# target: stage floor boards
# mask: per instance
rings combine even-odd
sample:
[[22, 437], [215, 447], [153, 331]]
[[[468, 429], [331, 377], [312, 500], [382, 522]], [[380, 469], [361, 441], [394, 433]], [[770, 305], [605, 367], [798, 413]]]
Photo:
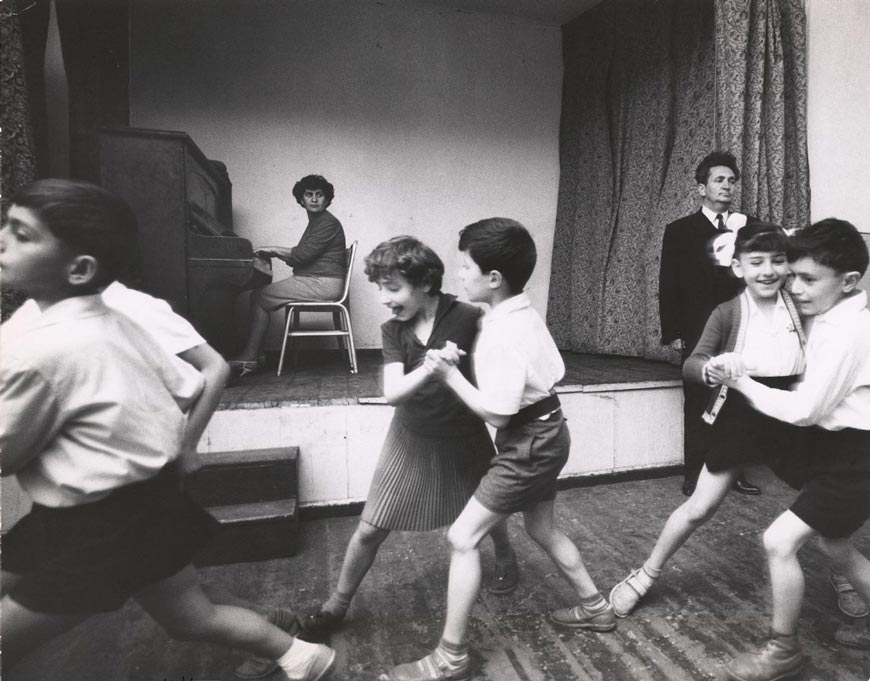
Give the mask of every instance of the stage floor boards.
[[[272, 359], [267, 368], [239, 379], [224, 392], [220, 409], [253, 408], [291, 404], [323, 405], [332, 404], [356, 404], [359, 399], [376, 399], [382, 397], [381, 376], [382, 357], [379, 350], [365, 350], [358, 353], [358, 374], [348, 372], [342, 356], [337, 352], [301, 352], [298, 366], [286, 367], [282, 376], [276, 376], [277, 359]], [[565, 352], [566, 375], [559, 385], [570, 386], [678, 381], [681, 377], [680, 368], [667, 363], [629, 357], [604, 356]]]
[[[789, 505], [794, 493], [762, 469], [750, 471], [749, 478], [763, 486], [764, 495], [753, 498], [730, 494], [715, 518], [702, 528], [673, 559], [647, 601], [613, 633], [593, 634], [560, 629], [547, 622], [546, 612], [575, 602], [569, 587], [521, 529], [519, 517], [510, 520], [510, 531], [520, 559], [521, 585], [511, 596], [482, 595], [474, 608], [470, 637], [478, 681], [697, 681], [717, 678], [723, 662], [766, 634], [769, 603], [766, 569], [758, 533]], [[429, 533], [396, 533], [388, 538], [352, 606], [346, 626], [332, 638], [339, 657], [332, 681], [374, 681], [387, 666], [423, 656], [438, 639], [444, 612], [448, 556], [444, 531]], [[212, 646], [172, 642], [134, 603], [116, 613], [98, 616], [35, 653], [15, 670], [4, 670], [5, 681], [178, 681], [231, 680], [241, 655]], [[604, 592], [644, 559], [669, 512], [682, 501], [679, 477], [578, 488], [561, 492], [557, 502], [558, 522], [580, 549], [598, 585]], [[302, 522], [303, 550], [294, 558], [204, 569], [202, 577], [260, 602], [306, 609], [316, 606], [336, 583], [344, 550], [358, 520], [354, 517], [317, 519]], [[809, 661], [801, 681], [865, 681], [870, 675], [869, 653], [835, 646], [831, 633], [844, 618], [838, 612], [823, 555], [813, 543], [801, 553], [807, 581], [807, 594], [799, 629]], [[870, 532], [866, 526], [857, 537], [858, 549], [870, 554]], [[484, 578], [491, 572], [491, 545], [484, 545]]]

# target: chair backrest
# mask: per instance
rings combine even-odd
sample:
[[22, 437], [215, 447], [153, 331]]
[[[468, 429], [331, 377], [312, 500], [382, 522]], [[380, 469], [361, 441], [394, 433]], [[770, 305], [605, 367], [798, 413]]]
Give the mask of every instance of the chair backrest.
[[348, 297], [352, 271], [358, 242], [355, 239], [347, 249], [346, 256], [346, 268], [344, 288], [341, 297], [337, 302], [342, 303], [346, 301]]

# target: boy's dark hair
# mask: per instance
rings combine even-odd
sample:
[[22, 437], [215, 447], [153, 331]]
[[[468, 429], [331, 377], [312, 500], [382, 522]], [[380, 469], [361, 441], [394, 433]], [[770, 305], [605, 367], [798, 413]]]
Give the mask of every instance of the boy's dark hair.
[[740, 179], [740, 173], [735, 156], [731, 153], [726, 151], [717, 150], [710, 153], [702, 159], [695, 171], [695, 179], [698, 184], [706, 185], [708, 181], [710, 172], [713, 167], [720, 166], [724, 166], [730, 168], [734, 173], [736, 181]]
[[414, 287], [430, 284], [430, 294], [438, 294], [441, 289], [444, 271], [443, 262], [433, 250], [414, 237], [401, 235], [380, 243], [365, 259], [365, 272], [370, 282], [376, 282], [400, 274]]
[[859, 231], [851, 222], [835, 218], [827, 218], [796, 231], [789, 242], [788, 257], [790, 263], [807, 256], [820, 264], [829, 267], [839, 273], [857, 271], [862, 277], [868, 268], [868, 247]]
[[292, 194], [299, 204], [303, 205], [302, 200], [305, 190], [315, 190], [319, 189], [323, 192], [326, 202], [327, 207], [331, 204], [335, 194], [333, 185], [321, 175], [312, 174], [304, 177], [296, 182], [292, 190]]
[[63, 179], [41, 179], [27, 185], [11, 196], [10, 203], [31, 210], [54, 236], [71, 247], [78, 254], [91, 255], [98, 263], [97, 273], [87, 288], [98, 289], [127, 274], [137, 261], [137, 218], [125, 200], [101, 186], [84, 181]]
[[734, 259], [745, 253], [755, 252], [773, 253], [777, 252], [786, 253], [788, 248], [788, 238], [784, 230], [779, 226], [772, 223], [760, 222], [744, 226], [736, 233], [734, 245]]
[[482, 220], [467, 226], [460, 231], [459, 250], [468, 253], [483, 273], [496, 270], [502, 274], [513, 294], [520, 293], [532, 274], [536, 263], [536, 248], [533, 238], [525, 227], [513, 219], [496, 217]]

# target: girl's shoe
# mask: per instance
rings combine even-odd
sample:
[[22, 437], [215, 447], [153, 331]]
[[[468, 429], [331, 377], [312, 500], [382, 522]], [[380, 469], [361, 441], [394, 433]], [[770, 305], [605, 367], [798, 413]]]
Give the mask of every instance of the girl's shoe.
[[457, 666], [450, 664], [437, 648], [432, 653], [415, 662], [403, 664], [392, 668], [388, 673], [380, 675], [379, 681], [470, 681], [472, 676], [470, 659], [466, 656], [461, 664]]
[[258, 358], [257, 360], [229, 360], [227, 363], [232, 371], [237, 373], [238, 379], [259, 370], [262, 365]]
[[300, 631], [298, 635], [302, 640], [310, 642], [322, 642], [328, 638], [330, 634], [339, 628], [344, 619], [344, 617], [325, 610], [318, 610], [317, 612], [303, 617], [300, 621]]
[[512, 592], [517, 588], [519, 577], [516, 556], [510, 563], [495, 563], [493, 575], [490, 582], [487, 587], [487, 591], [495, 595], [504, 595]]
[[623, 580], [613, 587], [609, 595], [609, 600], [614, 612], [617, 617], [623, 618], [629, 615], [648, 591], [649, 587], [645, 586], [638, 577], [639, 573], [642, 567], [634, 570]]

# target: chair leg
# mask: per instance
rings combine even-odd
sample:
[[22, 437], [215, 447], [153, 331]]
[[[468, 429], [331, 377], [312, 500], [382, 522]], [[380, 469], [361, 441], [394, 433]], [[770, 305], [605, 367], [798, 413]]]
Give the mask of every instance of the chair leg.
[[288, 342], [291, 319], [291, 316], [294, 308], [285, 309], [285, 327], [280, 357], [276, 376], [281, 376]]
[[344, 323], [345, 321], [344, 328], [348, 333], [347, 337], [348, 354], [350, 365], [350, 372], [356, 374], [358, 371], [355, 348], [353, 339], [353, 335], [349, 313], [347, 309], [342, 308]]
[[[290, 346], [291, 352], [291, 359], [293, 366], [299, 366], [299, 350], [298, 345], [292, 337]], [[292, 328], [294, 331], [299, 329], [300, 325], [300, 312], [299, 308], [293, 308], [292, 313]]]
[[[344, 324], [342, 313], [338, 310], [334, 310], [332, 313], [334, 328], [346, 331]], [[343, 353], [345, 350], [345, 340], [343, 336], [335, 336], [338, 344], [339, 351]]]

